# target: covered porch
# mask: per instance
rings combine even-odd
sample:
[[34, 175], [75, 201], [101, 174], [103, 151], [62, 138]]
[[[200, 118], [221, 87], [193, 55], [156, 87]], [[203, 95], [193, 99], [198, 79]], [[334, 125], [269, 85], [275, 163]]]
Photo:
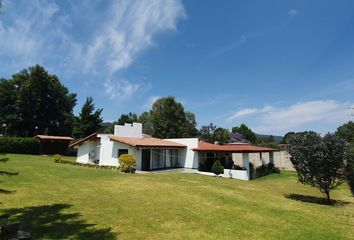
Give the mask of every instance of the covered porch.
[[[205, 172], [211, 172], [212, 167], [215, 161], [219, 161], [224, 168], [224, 177], [235, 178], [245, 180], [250, 180], [252, 177], [252, 170], [250, 166], [250, 153], [259, 157], [263, 164], [263, 159], [267, 154], [269, 162], [274, 163], [274, 158], [273, 153], [276, 149], [253, 146], [254, 145], [238, 144], [232, 144], [222, 145], [212, 144], [204, 142], [199, 142], [199, 146], [193, 150], [198, 152], [198, 161], [199, 165], [198, 170]], [[234, 154], [238, 154], [239, 158], [235, 159]]]

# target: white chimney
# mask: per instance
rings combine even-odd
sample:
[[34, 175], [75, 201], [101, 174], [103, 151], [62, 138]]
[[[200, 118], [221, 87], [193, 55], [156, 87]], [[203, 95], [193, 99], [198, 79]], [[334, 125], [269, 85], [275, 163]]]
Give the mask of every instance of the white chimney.
[[142, 124], [140, 123], [135, 123], [135, 122], [131, 124], [130, 123], [126, 123], [123, 125], [115, 125], [114, 128], [114, 136], [123, 137], [130, 137], [141, 138], [143, 137], [142, 132]]

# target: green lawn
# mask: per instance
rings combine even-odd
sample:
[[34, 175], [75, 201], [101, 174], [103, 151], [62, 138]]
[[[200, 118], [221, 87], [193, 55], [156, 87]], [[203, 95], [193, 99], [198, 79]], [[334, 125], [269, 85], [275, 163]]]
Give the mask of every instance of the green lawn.
[[246, 182], [236, 180], [215, 178], [201, 175], [184, 173], [152, 174], [120, 174], [107, 170], [100, 170], [64, 164], [54, 163], [51, 157], [8, 154], [9, 161], [0, 164], [0, 170], [19, 172], [18, 176], [0, 176], [0, 187], [9, 190], [16, 190], [15, 194], [0, 194], [1, 213], [9, 213], [13, 222], [21, 222], [30, 226], [36, 239], [354, 239], [354, 200], [345, 184], [331, 194], [339, 202], [334, 206], [320, 205], [321, 195], [317, 190], [297, 183], [296, 174], [285, 172]]

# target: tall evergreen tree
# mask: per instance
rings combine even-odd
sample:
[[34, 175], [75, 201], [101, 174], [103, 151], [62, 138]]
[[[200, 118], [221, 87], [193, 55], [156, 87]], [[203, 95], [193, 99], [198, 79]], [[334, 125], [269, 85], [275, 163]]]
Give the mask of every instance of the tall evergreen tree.
[[149, 112], [143, 112], [139, 117], [138, 122], [141, 123], [142, 123], [143, 131], [144, 134], [153, 135], [153, 125], [151, 120], [151, 116]]
[[99, 130], [103, 121], [102, 116], [101, 118], [102, 109], [96, 109], [95, 111], [95, 108], [92, 97], [88, 97], [85, 102], [78, 117], [76, 118], [75, 123], [74, 132], [74, 136], [77, 138], [81, 138], [89, 135]]
[[166, 97], [159, 99], [154, 103], [150, 112], [150, 117], [153, 128], [153, 136], [160, 138], [168, 138], [189, 137], [193, 135], [195, 131], [192, 126], [195, 122], [195, 117], [190, 114], [185, 112], [182, 104], [176, 101], [174, 97]]

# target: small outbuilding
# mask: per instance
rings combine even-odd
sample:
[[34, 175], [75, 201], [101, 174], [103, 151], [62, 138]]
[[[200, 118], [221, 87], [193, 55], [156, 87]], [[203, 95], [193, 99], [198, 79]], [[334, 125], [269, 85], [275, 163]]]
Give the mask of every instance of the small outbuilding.
[[75, 139], [72, 138], [67, 136], [56, 136], [42, 135], [38, 135], [34, 137], [34, 138], [39, 140], [40, 142], [39, 154], [58, 154], [63, 155], [67, 153], [68, 149], [68, 147], [71, 141]]

